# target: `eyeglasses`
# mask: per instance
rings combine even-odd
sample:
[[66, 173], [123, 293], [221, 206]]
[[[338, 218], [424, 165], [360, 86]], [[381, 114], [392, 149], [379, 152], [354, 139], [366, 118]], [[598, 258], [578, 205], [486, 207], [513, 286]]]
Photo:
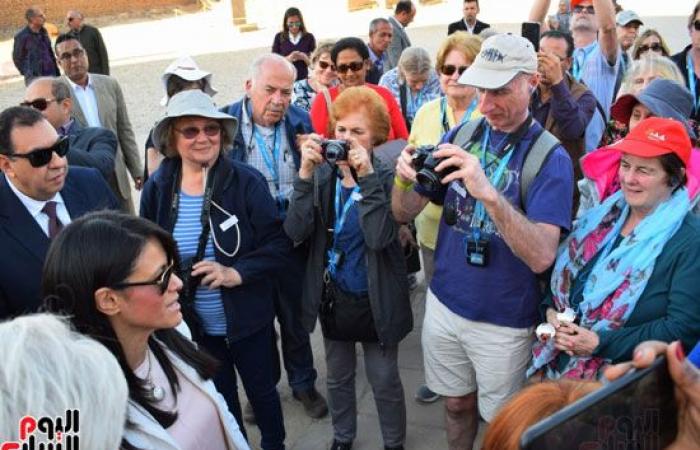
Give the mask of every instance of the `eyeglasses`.
[[76, 48], [70, 52], [66, 52], [59, 55], [59, 59], [62, 61], [69, 61], [72, 57], [77, 59], [81, 57], [82, 57], [85, 52], [84, 49], [80, 48]]
[[300, 27], [301, 25], [301, 21], [289, 21], [291, 22], [287, 22], [287, 26], [290, 27]]
[[664, 50], [663, 49], [660, 43], [655, 42], [649, 45], [644, 44], [639, 47], [639, 54], [645, 53], [649, 51], [649, 50], [660, 53]]
[[440, 72], [446, 76], [451, 76], [457, 71], [460, 76], [468, 69], [468, 66], [460, 66], [458, 67], [454, 65], [442, 65]]
[[179, 132], [184, 138], [189, 139], [193, 139], [199, 136], [200, 132], [204, 132], [205, 136], [212, 137], [217, 136], [221, 130], [221, 126], [218, 124], [209, 124], [201, 128], [193, 126], [180, 129], [175, 128], [175, 131]]
[[13, 154], [8, 156], [11, 158], [20, 158], [27, 159], [31, 166], [35, 168], [43, 167], [49, 163], [53, 157], [53, 153], [56, 153], [59, 157], [63, 157], [69, 152], [69, 140], [67, 136], [59, 138], [51, 147], [36, 149], [30, 152], [22, 154]]
[[159, 292], [161, 295], [165, 293], [167, 289], [172, 275], [174, 271], [174, 262], [170, 262], [170, 263], [156, 279], [150, 281], [132, 282], [123, 282], [117, 283], [111, 286], [114, 289], [124, 289], [129, 287], [144, 286], [148, 286], [153, 285], [158, 287]]
[[344, 64], [340, 65], [337, 66], [336, 71], [341, 74], [345, 74], [349, 69], [353, 72], [357, 72], [361, 70], [364, 66], [364, 61], [355, 61], [348, 64]]
[[69, 22], [73, 22], [71, 21], [78, 19], [75, 17], [68, 17], [67, 20]]
[[700, 20], [695, 20], [693, 23], [693, 27], [696, 31], [700, 31]]
[[324, 61], [318, 61], [317, 63], [319, 67], [321, 70], [325, 70], [329, 68], [333, 71], [336, 71], [336, 66], [335, 68], [334, 64]]
[[595, 13], [595, 9], [592, 5], [586, 6], [578, 5], [573, 8], [573, 12], [576, 13], [581, 13], [585, 11], [587, 14], [592, 15]]
[[39, 111], [43, 111], [47, 109], [48, 106], [51, 102], [58, 101], [58, 99], [52, 99], [38, 98], [31, 101], [25, 101], [20, 103], [20, 106], [30, 107]]

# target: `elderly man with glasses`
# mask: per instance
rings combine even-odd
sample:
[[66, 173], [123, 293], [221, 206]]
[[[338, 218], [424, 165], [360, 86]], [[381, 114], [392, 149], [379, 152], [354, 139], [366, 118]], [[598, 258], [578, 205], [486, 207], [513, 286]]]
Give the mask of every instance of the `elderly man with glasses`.
[[0, 246], [3, 256], [0, 260], [0, 320], [26, 313], [35, 312], [41, 304], [40, 289], [42, 266], [51, 240], [67, 223], [91, 211], [107, 208], [117, 209], [119, 204], [99, 172], [91, 168], [69, 167], [66, 158], [69, 148], [69, 140], [59, 136], [53, 126], [36, 109], [20, 106], [9, 108], [0, 113], [0, 192]]

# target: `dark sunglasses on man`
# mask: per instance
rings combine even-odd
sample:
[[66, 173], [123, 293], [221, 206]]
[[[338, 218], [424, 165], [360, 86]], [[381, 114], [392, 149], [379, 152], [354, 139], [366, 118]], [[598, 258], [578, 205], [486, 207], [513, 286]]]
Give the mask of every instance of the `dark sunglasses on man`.
[[123, 282], [117, 283], [111, 286], [112, 289], [116, 289], [118, 290], [128, 288], [128, 287], [145, 286], [153, 285], [158, 287], [158, 290], [161, 295], [165, 293], [167, 289], [174, 270], [174, 262], [171, 261], [168, 266], [164, 268], [163, 272], [156, 277], [156, 279], [150, 281], [132, 282]]
[[25, 101], [20, 103], [20, 106], [30, 107], [35, 109], [39, 111], [43, 111], [47, 109], [47, 108], [50, 103], [58, 100], [54, 98], [38, 98], [31, 101]]
[[10, 159], [17, 158], [27, 159], [32, 167], [37, 168], [47, 165], [51, 160], [54, 153], [63, 158], [69, 151], [69, 139], [66, 135], [58, 139], [52, 146], [45, 148], [39, 148], [23, 154], [16, 154], [8, 155]]
[[585, 11], [587, 14], [592, 15], [595, 13], [595, 8], [591, 5], [586, 6], [578, 5], [573, 8], [573, 12], [576, 13], [581, 13]]
[[468, 66], [460, 66], [458, 67], [454, 65], [443, 65], [441, 69], [441, 73], [447, 76], [451, 76], [457, 71], [460, 76], [468, 69]]

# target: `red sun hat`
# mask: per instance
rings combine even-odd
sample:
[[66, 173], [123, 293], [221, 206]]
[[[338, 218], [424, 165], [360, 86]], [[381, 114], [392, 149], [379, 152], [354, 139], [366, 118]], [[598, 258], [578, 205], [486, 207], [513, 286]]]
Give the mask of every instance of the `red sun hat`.
[[579, 4], [587, 1], [589, 2], [592, 0], [571, 0], [570, 3], [570, 7], [573, 11], [573, 8]]
[[692, 145], [685, 126], [676, 120], [657, 117], [649, 117], [641, 122], [629, 132], [625, 138], [606, 148], [617, 150], [632, 155], [648, 158], [660, 156], [666, 154], [673, 153], [677, 155], [687, 168], [691, 154]]

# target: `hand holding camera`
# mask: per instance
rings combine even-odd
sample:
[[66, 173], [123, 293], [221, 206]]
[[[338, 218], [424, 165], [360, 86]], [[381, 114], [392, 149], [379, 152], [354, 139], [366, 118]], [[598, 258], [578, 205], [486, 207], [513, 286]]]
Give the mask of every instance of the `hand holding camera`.
[[358, 141], [351, 137], [345, 141], [349, 149], [347, 153], [347, 162], [349, 166], [355, 170], [358, 177], [364, 177], [374, 172], [369, 151], [357, 142]]
[[300, 147], [301, 151], [301, 161], [299, 175], [300, 179], [308, 180], [312, 178], [315, 168], [324, 161], [324, 151], [321, 145], [323, 139], [320, 135], [312, 133], [308, 135]]
[[563, 80], [563, 76], [561, 62], [558, 56], [552, 53], [541, 51], [537, 55], [538, 61], [538, 71], [541, 75], [541, 82], [548, 86], [555, 86]]

